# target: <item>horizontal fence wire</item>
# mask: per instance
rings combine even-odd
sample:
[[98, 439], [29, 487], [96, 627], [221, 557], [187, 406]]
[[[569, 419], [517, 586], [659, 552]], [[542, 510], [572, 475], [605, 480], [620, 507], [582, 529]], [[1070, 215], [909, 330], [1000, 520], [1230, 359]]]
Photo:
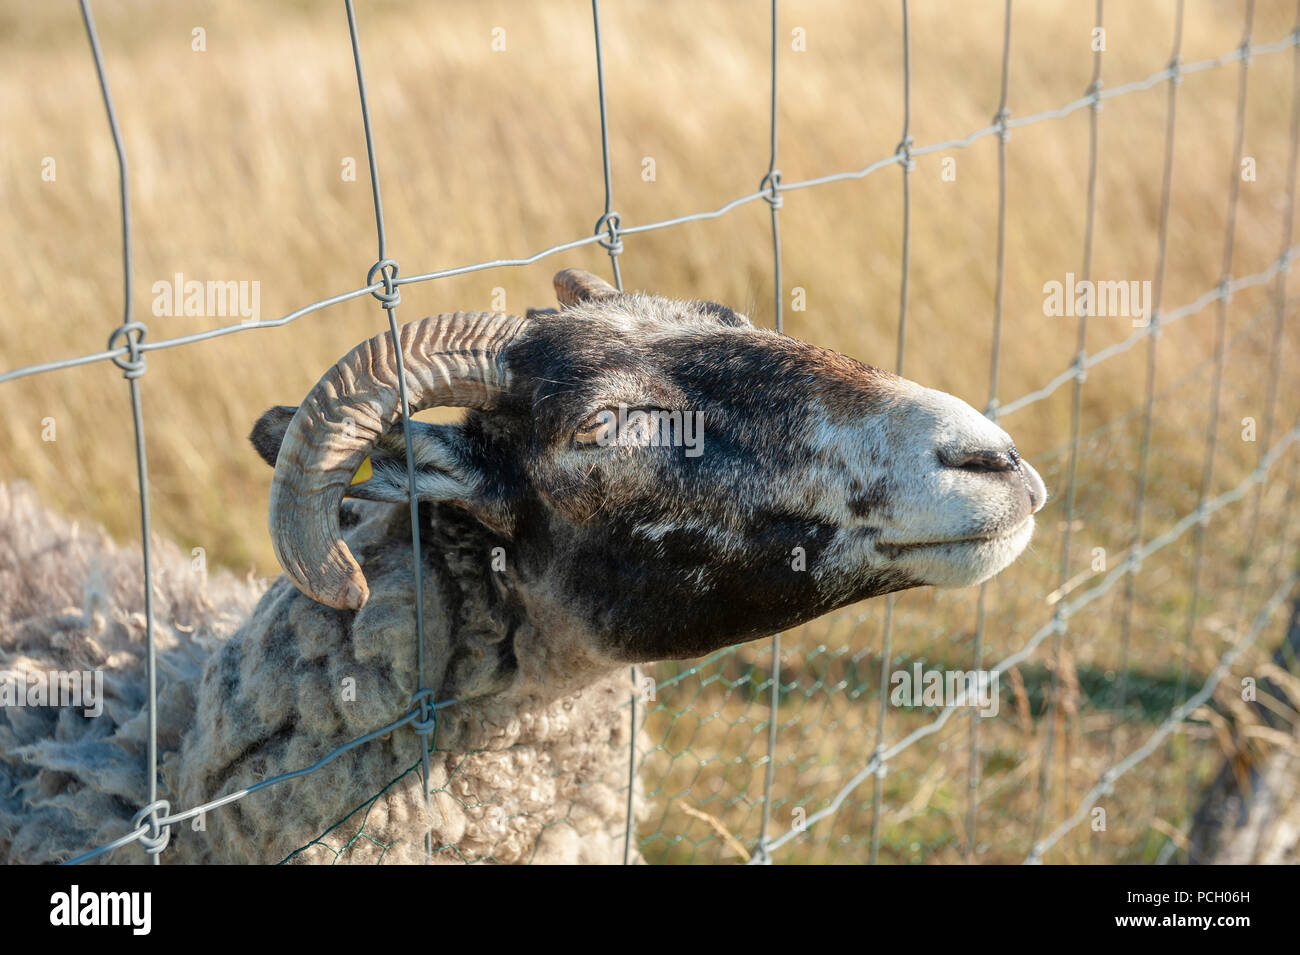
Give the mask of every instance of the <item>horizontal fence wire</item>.
[[[433, 733], [439, 710], [457, 704], [455, 700], [434, 701], [424, 679], [423, 615], [417, 606], [417, 664], [420, 682], [407, 715], [330, 751], [313, 763], [176, 813], [157, 797], [155, 652], [151, 610], [152, 567], [149, 556], [148, 486], [139, 385], [147, 352], [202, 342], [243, 331], [283, 326], [331, 306], [372, 294], [387, 312], [390, 335], [397, 335], [395, 312], [402, 286], [491, 269], [530, 265], [559, 253], [598, 244], [609, 252], [617, 286], [621, 237], [715, 219], [759, 199], [771, 205], [776, 313], [779, 328], [782, 302], [778, 213], [785, 192], [861, 179], [897, 163], [902, 168], [905, 197], [908, 173], [918, 157], [971, 145], [992, 135], [999, 138], [999, 211], [995, 329], [1000, 327], [1005, 235], [1005, 145], [1010, 131], [1091, 109], [1094, 117], [1102, 102], [1169, 84], [1171, 130], [1175, 88], [1185, 76], [1241, 63], [1243, 68], [1253, 59], [1300, 48], [1300, 26], [1276, 42], [1252, 43], [1248, 37], [1234, 50], [1217, 57], [1182, 64], [1176, 50], [1167, 68], [1136, 81], [1103, 90], [1096, 75], [1086, 95], [1055, 109], [1011, 119], [1007, 109], [1007, 61], [1010, 39], [1011, 0], [1006, 5], [1001, 98], [993, 123], [956, 138], [917, 147], [910, 142], [906, 109], [903, 136], [897, 152], [861, 168], [785, 183], [777, 168], [777, 5], [771, 2], [771, 158], [759, 190], [708, 210], [639, 225], [623, 226], [613, 208], [603, 74], [599, 78], [606, 207], [592, 234], [515, 258], [500, 258], [413, 275], [399, 275], [396, 262], [387, 257], [377, 163], [352, 0], [345, 0], [363, 115], [378, 238], [378, 258], [363, 287], [319, 300], [275, 319], [230, 325], [156, 341], [145, 341], [145, 326], [131, 320], [131, 227], [126, 156], [88, 0], [80, 2], [119, 162], [125, 295], [123, 321], [105, 350], [0, 372], [0, 383], [103, 361], [114, 361], [126, 374], [132, 398], [141, 509], [146, 610], [149, 737], [146, 765], [149, 799], [126, 834], [66, 862], [82, 863], [136, 842], [158, 862], [171, 826], [230, 804], [267, 787], [312, 773], [349, 751], [408, 725], [427, 740]], [[1233, 278], [1229, 251], [1221, 281], [1191, 302], [1155, 315], [1125, 339], [1089, 355], [1081, 348], [1074, 362], [1040, 387], [1004, 404], [997, 401], [997, 345], [990, 376], [989, 416], [998, 420], [1046, 399], [1069, 382], [1079, 387], [1090, 369], [1112, 359], [1213, 304], [1224, 309], [1235, 292], [1277, 281], [1280, 289], [1276, 307], [1279, 334], [1285, 308], [1284, 279], [1300, 246], [1290, 245], [1290, 210], [1283, 252], [1262, 271]], [[1138, 534], [1126, 560], [1072, 599], [1059, 599], [1051, 619], [993, 669], [1002, 673], [1026, 660], [1047, 638], [1062, 635], [1070, 618], [1134, 574], [1142, 561], [1207, 523], [1210, 516], [1262, 486], [1272, 468], [1300, 437], [1299, 425], [1262, 450], [1257, 467], [1232, 489], [1211, 498], [1203, 489], [1198, 506], [1163, 533], [1142, 544]], [[1119, 777], [1147, 758], [1201, 706], [1295, 590], [1298, 577], [1292, 573], [1272, 593], [1244, 636], [1224, 655], [1200, 689], [1177, 706], [1142, 745], [1109, 767], [1073, 813], [1034, 845], [1027, 861], [1037, 861], [1083, 820]], [[938, 717], [886, 747], [882, 737], [868, 762], [841, 786], [825, 807], [808, 816], [805, 827], [768, 839], [780, 680], [780, 639], [773, 640], [768, 761], [763, 799], [763, 825], [755, 862], [771, 861], [772, 853], [834, 816], [866, 778], [880, 779], [888, 762], [943, 727], [962, 704], [946, 707]], [[405, 427], [415, 575], [420, 573], [418, 526], [410, 429]], [[669, 689], [735, 651], [733, 646], [657, 683], [657, 692]], [[900, 301], [898, 366], [902, 365], [906, 311], [906, 257]], [[1162, 216], [1160, 263], [1164, 262], [1164, 229], [1168, 207], [1167, 165]], [[600, 41], [598, 0], [592, 0], [598, 70]], [[879, 796], [873, 814], [872, 858], [878, 849]], [[633, 779], [629, 778], [627, 847], [631, 845]], [[429, 799], [428, 743], [422, 759], [425, 800]], [[409, 407], [402, 393], [402, 422], [409, 421]], [[888, 629], [882, 667], [889, 664]], [[1149, 395], [1145, 420], [1149, 430], [1152, 399]], [[973, 790], [969, 810], [973, 829], [975, 802]], [[982, 629], [983, 588], [978, 618]]]
[[1096, 784], [1085, 796], [1074, 813], [1033, 846], [1026, 863], [1041, 863], [1043, 855], [1070, 831], [1078, 826], [1102, 797], [1111, 793], [1116, 780], [1154, 753], [1159, 745], [1200, 706], [1210, 699], [1215, 689], [1229, 672], [1231, 667], [1255, 642], [1280, 609], [1288, 603], [1300, 579], [1300, 574], [1292, 573], [1271, 595], [1249, 628], [1236, 645], [1223, 654], [1210, 676], [1196, 693], [1177, 707], [1148, 738], [1143, 744], [1104, 772]]
[[[1132, 552], [1130, 560], [1138, 566], [1147, 558], [1178, 540], [1192, 528], [1198, 525], [1223, 508], [1244, 498], [1252, 488], [1263, 481], [1272, 465], [1300, 438], [1300, 425], [1285, 435], [1247, 478], [1230, 490], [1208, 500], [1196, 510], [1186, 515], [1172, 527]], [[967, 701], [964, 692], [936, 718], [876, 755], [840, 789], [827, 807], [807, 817], [805, 831], [835, 813], [851, 793], [868, 778], [876, 774], [880, 766], [902, 753], [921, 740], [938, 732]], [[1098, 584], [1084, 591], [1074, 600], [1057, 604], [1062, 608], [1059, 614], [1038, 629], [1020, 649], [1004, 658], [991, 668], [993, 672], [1002, 673], [1025, 661], [1045, 640], [1063, 630], [1071, 617], [1110, 591], [1129, 572], [1129, 562], [1110, 570]], [[791, 830], [771, 842], [769, 848], [772, 852], [800, 835], [801, 831]]]
[[[912, 159], [949, 149], [967, 147], [984, 138], [1053, 119], [1059, 119], [1099, 102], [1149, 89], [1163, 81], [1176, 81], [1187, 75], [1235, 63], [1247, 56], [1255, 58], [1285, 51], [1300, 45], [1300, 32], [1293, 32], [1282, 40], [1250, 46], [1249, 50], [1237, 49], [1221, 56], [1162, 70], [1141, 81], [1118, 86], [1072, 102], [1063, 107], [989, 125], [965, 136], [910, 149]], [[383, 290], [384, 283], [380, 281], [318, 301], [275, 319], [239, 323], [182, 336], [139, 344], [140, 353], [197, 343], [226, 335], [267, 327], [281, 327], [319, 310]], [[556, 254], [600, 243], [605, 236], [599, 233], [550, 246], [528, 256], [487, 260], [467, 265], [396, 278], [393, 283], [397, 287], [493, 269], [531, 265]], [[748, 203], [767, 200], [772, 191], [770, 187], [736, 198], [715, 209], [633, 226], [619, 226], [620, 236], [635, 235], [720, 217]], [[127, 356], [126, 346], [18, 368], [0, 374], [0, 383], [32, 375]], [[905, 160], [900, 154], [893, 154], [858, 170], [777, 184], [776, 189], [780, 194], [829, 183], [859, 179]], [[1211, 298], [1188, 306], [1190, 315], [1227, 292], [1217, 287], [1206, 294]], [[1039, 398], [1026, 395], [1009, 404], [1017, 410]], [[1289, 262], [1276, 262], [1274, 267], [1289, 268]]]

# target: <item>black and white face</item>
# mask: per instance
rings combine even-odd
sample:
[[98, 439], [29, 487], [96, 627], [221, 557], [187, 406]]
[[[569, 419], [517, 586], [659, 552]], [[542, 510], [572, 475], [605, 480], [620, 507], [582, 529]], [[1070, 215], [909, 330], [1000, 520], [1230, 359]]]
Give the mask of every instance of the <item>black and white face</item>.
[[866, 366], [838, 354], [759, 329], [720, 306], [626, 295], [551, 316], [538, 331], [546, 368], [531, 369], [523, 348], [524, 376], [534, 381], [530, 412], [533, 455], [527, 458], [529, 482], [552, 516], [543, 532], [556, 557], [547, 572], [566, 583], [564, 597], [588, 612], [633, 660], [699, 653], [795, 624], [856, 600], [917, 585], [964, 586], [983, 581], [1007, 566], [1027, 546], [1047, 491], [1037, 473], [1020, 459], [1009, 436], [961, 400]]
[[[866, 597], [921, 585], [968, 586], [992, 577], [1024, 551], [1047, 493], [1037, 472], [1019, 457], [1009, 436], [966, 403], [830, 351], [761, 329], [722, 305], [619, 294], [577, 303], [557, 313], [535, 313], [525, 336], [508, 353], [510, 388], [492, 411], [472, 411], [462, 426], [414, 425], [413, 436], [420, 499], [458, 503], [511, 545], [522, 590], [580, 617], [610, 658], [635, 661], [688, 657], [788, 627]], [[402, 502], [408, 499], [404, 444], [399, 431], [389, 431], [370, 453], [374, 476], [350, 488], [354, 497]]]

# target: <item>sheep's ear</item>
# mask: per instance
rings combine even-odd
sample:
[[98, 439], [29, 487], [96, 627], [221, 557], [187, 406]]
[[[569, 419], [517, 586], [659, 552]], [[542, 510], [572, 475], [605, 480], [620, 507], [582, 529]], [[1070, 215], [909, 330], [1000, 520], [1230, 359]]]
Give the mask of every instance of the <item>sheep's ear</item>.
[[[504, 501], [489, 500], [483, 491], [487, 481], [472, 461], [461, 428], [451, 425], [437, 425], [416, 421], [411, 428], [417, 499], [428, 502], [453, 502], [462, 506], [495, 532], [508, 536], [512, 528], [511, 512]], [[354, 477], [344, 496], [356, 499], [395, 503], [409, 502], [409, 485], [403, 429], [399, 424], [380, 437]], [[278, 406], [270, 409], [259, 418], [249, 437], [255, 449], [268, 464], [274, 467], [287, 426], [298, 409], [292, 406]]]
[[[418, 497], [422, 500], [458, 500], [478, 496], [482, 482], [469, 462], [459, 427], [412, 422], [412, 444]], [[399, 502], [409, 500], [404, 435], [399, 425], [381, 436], [355, 476], [346, 496], [369, 500]], [[275, 466], [286, 430], [298, 408], [291, 406], [276, 406], [264, 413], [257, 421], [249, 437], [260, 456], [271, 466]]]
[[[423, 502], [451, 502], [462, 507], [495, 532], [508, 536], [513, 525], [510, 509], [506, 502], [484, 493], [489, 481], [474, 462], [461, 428], [453, 425], [439, 425], [416, 421], [411, 423], [411, 438], [417, 499]], [[409, 502], [409, 481], [403, 428], [399, 425], [381, 436], [359, 469], [345, 495], [357, 499], [395, 503]]]
[[286, 429], [297, 410], [295, 406], [275, 406], [264, 413], [255, 424], [249, 438], [255, 449], [267, 464], [275, 466]]
[[[417, 497], [423, 501], [466, 501], [480, 496], [482, 485], [479, 474], [468, 462], [461, 429], [451, 425], [435, 425], [417, 421], [410, 424]], [[353, 479], [346, 496], [375, 501], [404, 502], [409, 500], [409, 481], [403, 428], [399, 425], [381, 436]]]
[[563, 307], [571, 307], [580, 304], [618, 298], [623, 294], [616, 288], [594, 274], [583, 270], [570, 268], [558, 271], [552, 279], [558, 302]]

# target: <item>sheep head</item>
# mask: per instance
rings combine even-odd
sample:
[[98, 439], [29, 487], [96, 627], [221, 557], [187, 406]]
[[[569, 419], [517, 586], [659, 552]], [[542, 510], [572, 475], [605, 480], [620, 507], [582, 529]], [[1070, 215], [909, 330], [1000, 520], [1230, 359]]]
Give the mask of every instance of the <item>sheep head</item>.
[[[417, 498], [456, 504], [511, 544], [514, 572], [534, 599], [576, 615], [597, 650], [610, 661], [635, 662], [691, 656], [770, 633], [867, 597], [922, 585], [965, 586], [989, 579], [1026, 547], [1047, 491], [1006, 433], [963, 401], [822, 348], [760, 328], [722, 304], [621, 293], [588, 273], [565, 269], [554, 280], [561, 308], [513, 316], [484, 313], [439, 314], [399, 330], [411, 412], [439, 405], [472, 408], [461, 426], [411, 422]], [[334, 608], [357, 609], [369, 596], [364, 574], [339, 533], [343, 497], [403, 503], [409, 498], [394, 345], [387, 332], [359, 345], [325, 374], [297, 409], [273, 408], [259, 422], [252, 439], [274, 468], [269, 523], [278, 559], [289, 578], [307, 595]]]

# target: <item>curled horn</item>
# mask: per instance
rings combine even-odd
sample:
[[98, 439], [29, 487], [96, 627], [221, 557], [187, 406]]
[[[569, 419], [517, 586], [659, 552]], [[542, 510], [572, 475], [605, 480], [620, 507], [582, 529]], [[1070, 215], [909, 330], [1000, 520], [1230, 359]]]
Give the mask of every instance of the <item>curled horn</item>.
[[599, 277], [587, 271], [576, 269], [564, 269], [554, 275], [553, 282], [557, 298], [560, 304], [566, 307], [620, 296], [622, 293]]
[[[392, 335], [386, 332], [356, 346], [320, 379], [303, 401], [288, 425], [279, 453], [270, 492], [269, 527], [277, 559], [294, 585], [316, 601], [340, 609], [359, 609], [370, 595], [363, 572], [340, 535], [339, 508], [349, 483], [379, 437], [401, 419], [401, 403]], [[499, 314], [458, 312], [433, 316], [402, 326], [399, 331], [410, 413], [439, 405], [491, 409], [511, 382], [505, 354], [527, 326], [527, 319]]]

